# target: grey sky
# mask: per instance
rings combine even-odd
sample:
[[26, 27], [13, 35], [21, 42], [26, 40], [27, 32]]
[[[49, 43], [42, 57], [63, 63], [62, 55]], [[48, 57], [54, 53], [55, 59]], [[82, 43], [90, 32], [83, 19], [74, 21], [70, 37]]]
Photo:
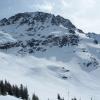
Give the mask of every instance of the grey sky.
[[100, 11], [99, 13], [100, 7], [100, 0], [0, 0], [0, 18], [7, 17], [11, 16], [11, 15], [21, 12], [26, 12], [30, 11], [28, 12], [41, 11], [48, 12], [56, 14], [56, 15], [59, 14], [65, 17], [65, 18], [69, 18], [75, 25], [87, 32], [90, 31], [91, 31], [95, 32], [100, 33], [100, 27], [99, 29], [100, 23]]

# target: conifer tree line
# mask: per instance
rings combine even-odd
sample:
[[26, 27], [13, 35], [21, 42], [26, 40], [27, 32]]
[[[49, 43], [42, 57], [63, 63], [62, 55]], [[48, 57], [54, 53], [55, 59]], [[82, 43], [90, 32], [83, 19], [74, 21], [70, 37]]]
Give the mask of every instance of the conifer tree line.
[[[0, 95], [7, 96], [5, 95], [10, 95], [15, 97], [20, 98], [23, 100], [40, 100], [38, 96], [36, 94], [35, 96], [35, 92], [32, 96], [32, 99], [29, 98], [28, 90], [27, 87], [23, 86], [22, 83], [19, 87], [16, 85], [11, 85], [8, 81], [4, 80], [6, 81], [0, 80]], [[57, 100], [66, 100], [60, 96], [60, 94], [57, 95]], [[75, 97], [70, 100], [77, 100]], [[90, 99], [92, 100], [92, 98]], [[49, 99], [48, 98], [48, 100], [49, 100]]]
[[[20, 98], [23, 100], [31, 100], [29, 97], [28, 91], [27, 87], [26, 87], [21, 84], [19, 88], [17, 85], [11, 85], [8, 81], [4, 80], [6, 81], [0, 80], [0, 95], [7, 96], [5, 95], [10, 95], [15, 97]], [[32, 100], [39, 100], [38, 96], [36, 94], [35, 96], [35, 92], [32, 96]]]
[[[57, 100], [63, 100], [65, 99], [61, 97], [59, 93], [57, 96]], [[70, 100], [77, 100], [75, 97]], [[68, 98], [68, 100], [69, 100], [69, 99]]]
[[27, 87], [25, 87], [21, 84], [19, 88], [17, 85], [11, 85], [8, 81], [7, 83], [6, 79], [4, 83], [1, 79], [0, 84], [0, 95], [5, 95], [3, 96], [7, 95], [16, 96], [14, 97], [20, 98], [24, 100], [28, 100], [28, 95], [29, 97]]

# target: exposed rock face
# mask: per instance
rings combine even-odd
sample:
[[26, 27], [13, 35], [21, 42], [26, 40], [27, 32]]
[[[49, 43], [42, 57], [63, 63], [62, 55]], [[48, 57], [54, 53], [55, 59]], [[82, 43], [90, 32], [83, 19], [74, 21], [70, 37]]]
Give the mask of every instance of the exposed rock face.
[[11, 17], [7, 19], [5, 18], [0, 21], [0, 26], [9, 25], [19, 23], [19, 25], [26, 24], [30, 25], [34, 25], [36, 21], [37, 22], [41, 22], [42, 24], [45, 23], [49, 22], [53, 25], [58, 25], [56, 26], [61, 25], [62, 25], [67, 28], [70, 29], [75, 29], [75, 26], [69, 21], [71, 20], [65, 19], [62, 17], [58, 15], [59, 16], [55, 16], [52, 14], [40, 12], [35, 12], [33, 13], [22, 13], [16, 14], [16, 15]]
[[[16, 30], [16, 34], [12, 34], [14, 35], [12, 36], [17, 38], [17, 41], [15, 42], [8, 42], [1, 45], [0, 44], [0, 49], [8, 49], [14, 47], [21, 47], [21, 51], [25, 51], [28, 47], [28, 52], [31, 53], [33, 53], [35, 51], [45, 51], [46, 49], [46, 47], [54, 47], [52, 46], [62, 47], [68, 45], [78, 45], [79, 39], [78, 35], [75, 34], [76, 27], [70, 22], [70, 20], [64, 18], [58, 15], [59, 16], [56, 16], [52, 14], [40, 12], [29, 12], [24, 13], [20, 13], [13, 16], [7, 19], [5, 18], [0, 21], [0, 26], [3, 27], [4, 27], [4, 31], [6, 30], [5, 26], [10, 27], [9, 29], [11, 32], [14, 28], [14, 33]], [[48, 30], [50, 30], [50, 32], [57, 30], [61, 28], [61, 30], [64, 29], [59, 26], [66, 28], [65, 32], [70, 34], [66, 34], [56, 35], [55, 33], [51, 34], [52, 33], [48, 34]], [[20, 32], [18, 28], [19, 28], [26, 30], [22, 33]], [[21, 37], [24, 38], [26, 37], [27, 38], [26, 35], [30, 38], [29, 39], [20, 39]], [[56, 28], [51, 30], [52, 27], [56, 27]], [[45, 30], [47, 30], [43, 33], [42, 31]], [[26, 27], [22, 27], [25, 25], [26, 25]], [[42, 33], [41, 35], [41, 31]], [[16, 27], [13, 27], [14, 26]]]

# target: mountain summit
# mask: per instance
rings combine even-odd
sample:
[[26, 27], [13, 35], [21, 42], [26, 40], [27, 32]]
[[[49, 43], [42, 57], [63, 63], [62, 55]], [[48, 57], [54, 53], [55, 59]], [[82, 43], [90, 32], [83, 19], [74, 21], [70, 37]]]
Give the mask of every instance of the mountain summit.
[[9, 25], [15, 24], [22, 25], [26, 24], [32, 27], [33, 26], [37, 23], [41, 23], [44, 27], [44, 24], [51, 25], [49, 24], [53, 25], [57, 25], [57, 26], [61, 25], [67, 28], [74, 29], [75, 29], [75, 26], [69, 21], [71, 20], [65, 19], [62, 17], [58, 15], [59, 16], [56, 16], [52, 14], [41, 12], [26, 12], [24, 13], [20, 13], [13, 16], [7, 19], [5, 18], [0, 21], [0, 26]]

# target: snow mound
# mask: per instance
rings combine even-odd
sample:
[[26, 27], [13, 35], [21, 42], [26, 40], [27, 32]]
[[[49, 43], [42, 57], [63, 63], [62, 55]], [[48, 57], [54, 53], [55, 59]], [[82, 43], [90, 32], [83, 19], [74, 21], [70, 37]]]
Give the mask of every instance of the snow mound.
[[22, 100], [11, 96], [0, 96], [0, 100]]

